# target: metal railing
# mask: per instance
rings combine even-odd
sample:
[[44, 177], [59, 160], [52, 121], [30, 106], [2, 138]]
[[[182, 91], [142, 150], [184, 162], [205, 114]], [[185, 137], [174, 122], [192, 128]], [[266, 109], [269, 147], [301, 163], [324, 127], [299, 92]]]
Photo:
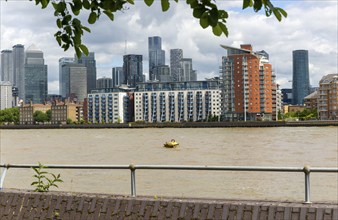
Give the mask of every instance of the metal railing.
[[[105, 169], [103, 170], [129, 169], [131, 172], [131, 195], [136, 197], [136, 170], [196, 170], [219, 171], [242, 171], [265, 172], [300, 172], [305, 174], [305, 199], [304, 203], [311, 203], [310, 198], [310, 173], [338, 173], [338, 167], [336, 168], [312, 167], [308, 166], [300, 167], [269, 167], [247, 166], [204, 166], [182, 165], [132, 165], [134, 164], [126, 165], [60, 165], [51, 164], [47, 165], [43, 165], [47, 167], [46, 169], [99, 169], [97, 170]], [[3, 185], [5, 178], [7, 172], [9, 168], [17, 169], [20, 168], [38, 168], [38, 165], [26, 164], [0, 164], [0, 168], [4, 168], [0, 180], [0, 190], [3, 189]]]

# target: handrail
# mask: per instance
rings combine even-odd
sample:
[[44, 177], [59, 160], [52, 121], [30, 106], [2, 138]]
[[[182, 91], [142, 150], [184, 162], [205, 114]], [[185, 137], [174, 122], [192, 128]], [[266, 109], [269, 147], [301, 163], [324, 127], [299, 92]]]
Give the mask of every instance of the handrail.
[[[129, 169], [131, 172], [131, 195], [136, 197], [136, 177], [135, 173], [136, 169], [143, 170], [197, 170], [220, 171], [243, 171], [266, 172], [303, 172], [305, 175], [305, 199], [304, 203], [311, 203], [310, 198], [310, 172], [325, 173], [338, 173], [338, 167], [312, 167], [308, 166], [300, 167], [275, 167], [253, 166], [216, 166], [184, 165], [136, 165], [132, 164], [128, 165], [64, 165], [50, 164], [48, 165], [43, 165], [48, 169]], [[0, 168], [5, 168], [1, 176], [0, 181], [0, 191], [3, 187], [4, 179], [9, 168], [19, 169], [22, 168], [38, 168], [40, 165], [32, 164], [0, 164]]]

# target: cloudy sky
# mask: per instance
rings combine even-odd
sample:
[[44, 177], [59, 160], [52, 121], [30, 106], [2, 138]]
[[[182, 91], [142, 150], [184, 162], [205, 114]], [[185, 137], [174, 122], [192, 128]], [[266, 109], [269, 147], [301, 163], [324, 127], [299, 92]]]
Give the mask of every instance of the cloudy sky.
[[[274, 17], [266, 18], [263, 12], [254, 13], [252, 9], [241, 10], [242, 0], [217, 0], [218, 7], [229, 11], [228, 27], [229, 31], [229, 38], [213, 36], [211, 29], [203, 29], [199, 26], [199, 22], [192, 15], [192, 11], [183, 0], [178, 3], [172, 2], [169, 11], [162, 13], [158, 2], [149, 8], [140, 0], [135, 0], [136, 4], [125, 11], [116, 13], [114, 23], [103, 15], [94, 25], [86, 25], [92, 29], [92, 34], [87, 33], [83, 40], [90, 50], [95, 53], [98, 77], [111, 77], [111, 67], [122, 66], [122, 57], [125, 53], [130, 54], [143, 54], [143, 71], [148, 78], [148, 61], [147, 40], [149, 36], [162, 36], [162, 48], [166, 51], [166, 63], [169, 64], [169, 50], [175, 48], [183, 49], [184, 57], [193, 59], [193, 68], [197, 70], [199, 80], [210, 77], [219, 76], [219, 69], [221, 58], [225, 54], [225, 50], [218, 45], [222, 44], [237, 47], [241, 44], [252, 44], [254, 50], [264, 50], [268, 52], [277, 77], [277, 82], [284, 88], [291, 88], [292, 72], [292, 50], [304, 49], [309, 51], [310, 73], [310, 82], [312, 86], [316, 86], [323, 75], [338, 72], [338, 47], [337, 42], [338, 36], [338, 5], [337, 0], [313, 0], [271, 1], [277, 6], [283, 7], [288, 13], [288, 18], [279, 23]], [[16, 44], [23, 44], [27, 48], [33, 43], [44, 52], [45, 62], [48, 66], [49, 93], [58, 94], [58, 59], [62, 57], [72, 57], [74, 53], [71, 47], [66, 53], [58, 45], [53, 36], [57, 29], [51, 4], [47, 9], [43, 10], [32, 1], [24, 0], [0, 0], [0, 21], [1, 27], [0, 50], [9, 49]], [[81, 13], [80, 19], [86, 20], [87, 13]]]

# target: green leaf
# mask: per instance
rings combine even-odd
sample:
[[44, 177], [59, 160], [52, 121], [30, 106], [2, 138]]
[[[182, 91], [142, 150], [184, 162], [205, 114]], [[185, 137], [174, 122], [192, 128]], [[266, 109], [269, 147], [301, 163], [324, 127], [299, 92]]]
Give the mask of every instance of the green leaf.
[[91, 12], [88, 19], [88, 23], [90, 24], [94, 24], [95, 23], [97, 18], [97, 14], [95, 12]]
[[80, 47], [74, 46], [75, 51], [78, 58], [81, 58], [82, 53], [81, 52], [79, 48]]
[[216, 26], [212, 27], [212, 32], [213, 30], [214, 35], [219, 36], [222, 34], [222, 30], [218, 24]]
[[82, 26], [81, 27], [82, 29], [90, 33], [91, 31], [88, 27]]
[[243, 0], [243, 8], [241, 9], [244, 9], [248, 7], [252, 7], [252, 0]]
[[62, 28], [62, 21], [59, 19], [57, 19], [56, 23], [58, 28]]
[[161, 0], [162, 11], [164, 12], [168, 10], [170, 6], [169, 0]]
[[224, 24], [220, 22], [218, 24], [222, 31], [225, 35], [226, 36], [228, 37], [228, 30], [225, 24]]
[[39, 183], [37, 182], [32, 182], [31, 185], [35, 185]]
[[127, 0], [127, 2], [133, 5], [134, 5], [134, 0]]
[[41, 0], [42, 9], [46, 8], [48, 6], [49, 2], [49, 0]]
[[281, 8], [276, 8], [286, 19], [287, 17], [287, 12]]
[[88, 10], [89, 8], [90, 10], [90, 4], [88, 0], [83, 0], [82, 4], [84, 8]]
[[193, 9], [193, 16], [196, 18], [201, 18], [201, 17], [206, 10], [205, 8], [197, 8]]
[[103, 11], [104, 15], [105, 13], [107, 17], [110, 17], [108, 18], [112, 21], [114, 21], [114, 14], [110, 11], [105, 11], [107, 10]]
[[257, 11], [261, 10], [262, 6], [262, 1], [260, 0], [256, 0], [255, 2], [254, 0], [254, 4], [253, 7], [255, 12], [259, 12]]
[[[87, 56], [88, 56], [89, 52], [87, 47], [84, 45], [82, 44], [79, 46], [83, 53]], [[60, 177], [58, 174], [58, 179]]]
[[206, 28], [209, 26], [208, 17], [203, 15], [200, 19], [200, 23], [201, 27], [205, 29]]
[[153, 4], [154, 0], [144, 0], [144, 1], [147, 6], [151, 6]]
[[273, 12], [278, 21], [282, 21], [280, 20], [282, 19], [281, 14], [277, 8], [275, 8], [274, 7]]

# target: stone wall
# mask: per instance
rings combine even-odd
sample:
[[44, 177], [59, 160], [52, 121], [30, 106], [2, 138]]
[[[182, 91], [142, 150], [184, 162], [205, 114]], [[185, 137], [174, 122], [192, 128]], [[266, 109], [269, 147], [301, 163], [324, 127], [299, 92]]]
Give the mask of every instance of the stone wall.
[[289, 202], [251, 201], [203, 199], [156, 198], [150, 197], [136, 197], [100, 194], [90, 194], [59, 192], [37, 193], [28, 191], [7, 189], [0, 192], [0, 219], [89, 219], [210, 219], [263, 220], [277, 219], [290, 220], [294, 219], [297, 220], [338, 220], [338, 204], [320, 203], [305, 204]]

